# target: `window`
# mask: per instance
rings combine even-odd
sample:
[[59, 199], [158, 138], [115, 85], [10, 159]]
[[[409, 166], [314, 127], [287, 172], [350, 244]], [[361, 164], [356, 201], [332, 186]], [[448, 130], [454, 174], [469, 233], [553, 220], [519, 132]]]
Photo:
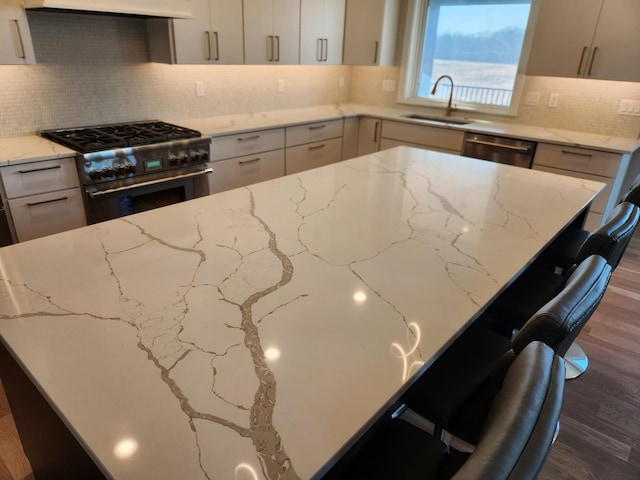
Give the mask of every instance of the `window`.
[[[519, 73], [531, 8], [531, 0], [414, 0], [410, 6], [408, 33], [405, 51], [403, 88], [399, 102], [431, 106], [443, 105], [448, 101], [453, 83], [453, 103], [459, 108], [490, 113], [514, 114], [518, 103], [521, 85], [523, 78]], [[434, 86], [441, 75], [448, 75], [453, 80], [445, 79], [438, 83], [434, 93]]]

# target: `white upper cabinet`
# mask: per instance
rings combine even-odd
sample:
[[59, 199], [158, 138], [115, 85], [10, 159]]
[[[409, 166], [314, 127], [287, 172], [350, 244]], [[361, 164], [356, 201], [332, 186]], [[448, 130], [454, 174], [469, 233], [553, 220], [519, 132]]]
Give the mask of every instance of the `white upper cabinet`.
[[245, 59], [246, 64], [299, 64], [300, 26], [300, 0], [243, 0], [244, 11]]
[[[88, 11], [106, 13], [112, 13], [132, 15], [153, 16], [175, 18], [189, 18], [192, 14], [192, 0], [23, 0], [25, 8], [46, 8], [67, 10]], [[3, 0], [2, 3], [7, 3]]]
[[301, 15], [300, 64], [341, 64], [342, 60], [345, 14], [345, 0], [301, 0]]
[[167, 63], [188, 64], [244, 64], [242, 3], [237, 0], [192, 0], [193, 19], [157, 20], [148, 20], [147, 25], [151, 60]]
[[0, 64], [35, 64], [35, 56], [29, 28], [27, 21], [25, 12], [21, 5], [20, 0], [3, 0], [0, 4]]
[[343, 63], [350, 65], [375, 65], [380, 66], [393, 65], [395, 60], [396, 40], [400, 6], [400, 0], [347, 0], [345, 27]]
[[640, 17], [640, 2], [636, 0], [542, 0], [538, 17], [526, 74], [534, 75], [589, 78], [611, 80], [640, 81], [640, 30], [638, 21]]

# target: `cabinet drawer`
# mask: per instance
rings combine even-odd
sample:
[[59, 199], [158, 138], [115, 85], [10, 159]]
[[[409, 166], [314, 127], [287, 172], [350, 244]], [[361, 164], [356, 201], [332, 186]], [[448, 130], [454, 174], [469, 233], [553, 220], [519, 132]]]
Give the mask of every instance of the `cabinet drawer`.
[[216, 193], [240, 187], [283, 176], [285, 169], [284, 149], [266, 152], [253, 155], [224, 160], [211, 164], [214, 171], [209, 177], [210, 193]]
[[86, 225], [86, 220], [81, 193], [79, 187], [65, 190], [9, 200], [9, 207], [13, 220], [18, 241], [24, 241], [84, 226]]
[[78, 187], [78, 181], [75, 157], [21, 164], [0, 168], [0, 172], [8, 199], [65, 189], [74, 187]]
[[342, 139], [338, 138], [317, 143], [297, 146], [286, 149], [286, 173], [287, 175], [335, 163], [341, 160], [342, 154]]
[[287, 147], [305, 144], [343, 136], [343, 119], [335, 120], [291, 127], [287, 127], [286, 132], [286, 145]]
[[622, 155], [613, 153], [594, 150], [539, 143], [537, 147], [534, 159], [534, 165], [541, 165], [569, 170], [614, 178], [616, 175]]
[[382, 128], [382, 138], [390, 139], [420, 145], [427, 147], [435, 147], [438, 149], [446, 151], [460, 153], [462, 149], [464, 134], [463, 132], [450, 129], [411, 124], [407, 123], [390, 121], [383, 121]]
[[602, 214], [605, 210], [606, 205], [610, 194], [614, 179], [606, 177], [599, 176], [583, 173], [536, 165], [534, 163], [533, 169], [572, 177], [596, 181], [606, 183], [606, 187], [599, 193], [592, 203], [591, 207], [591, 211]]
[[214, 161], [237, 157], [284, 148], [284, 129], [280, 128], [279, 129], [265, 130], [249, 132], [242, 134], [217, 137], [212, 138], [210, 161]]
[[452, 150], [448, 149], [422, 145], [404, 141], [394, 140], [383, 138], [380, 143], [380, 150], [384, 150], [392, 148], [399, 146], [406, 146], [419, 148], [446, 153], [454, 154], [459, 155], [461, 151], [457, 150]]

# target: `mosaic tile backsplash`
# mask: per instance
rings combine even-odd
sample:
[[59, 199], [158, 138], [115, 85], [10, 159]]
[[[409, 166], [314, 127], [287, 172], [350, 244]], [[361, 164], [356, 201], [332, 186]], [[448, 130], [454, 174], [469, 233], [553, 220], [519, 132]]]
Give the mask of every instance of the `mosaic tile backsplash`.
[[[399, 79], [399, 67], [303, 66], [187, 66], [150, 63], [144, 20], [133, 18], [29, 11], [28, 16], [38, 65], [24, 66], [0, 66], [0, 138], [34, 133], [46, 129], [151, 119], [175, 120], [348, 102], [397, 107], [395, 92], [382, 92], [382, 81]], [[544, 77], [528, 77], [523, 90], [541, 92], [540, 104], [534, 107], [521, 104], [516, 118], [477, 116], [483, 118], [635, 138], [640, 134], [640, 118], [617, 115], [621, 99], [640, 100], [640, 83], [568, 79]], [[553, 109], [546, 106], [550, 93], [560, 93], [559, 107]], [[195, 81], [203, 82], [206, 96], [196, 97]], [[278, 82], [284, 80], [284, 92], [278, 93]], [[340, 86], [340, 78], [344, 79], [344, 87]]]

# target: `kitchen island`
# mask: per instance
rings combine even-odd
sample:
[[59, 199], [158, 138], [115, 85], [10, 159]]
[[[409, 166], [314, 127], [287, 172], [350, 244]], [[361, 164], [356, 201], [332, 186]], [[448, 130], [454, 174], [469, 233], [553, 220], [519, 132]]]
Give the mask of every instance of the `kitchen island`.
[[[320, 477], [338, 455], [389, 405], [567, 225], [579, 220], [603, 184], [418, 149], [400, 147], [313, 170], [0, 249], [0, 333], [4, 347], [107, 479], [260, 479]], [[20, 403], [7, 384], [7, 392], [14, 408]], [[31, 457], [36, 479], [40, 465]]]

